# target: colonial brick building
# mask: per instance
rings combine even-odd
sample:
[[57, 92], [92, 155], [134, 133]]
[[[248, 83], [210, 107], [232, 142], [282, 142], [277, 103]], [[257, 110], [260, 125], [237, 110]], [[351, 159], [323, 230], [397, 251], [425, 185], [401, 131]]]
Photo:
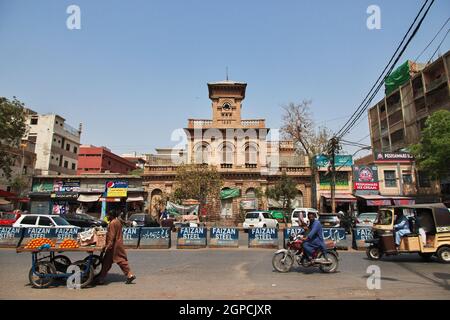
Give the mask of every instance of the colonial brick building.
[[296, 154], [292, 141], [280, 141], [275, 133], [270, 131], [266, 126], [264, 119], [242, 119], [241, 115], [247, 84], [225, 80], [220, 82], [208, 83], [209, 97], [212, 102], [212, 119], [189, 119], [188, 124], [184, 131], [186, 135], [186, 144], [184, 148], [175, 148], [157, 149], [157, 153], [148, 155], [143, 177], [148, 194], [148, 210], [156, 215], [155, 205], [163, 193], [171, 193], [174, 188], [174, 181], [177, 166], [182, 163], [191, 164], [206, 164], [216, 167], [221, 174], [224, 181], [223, 191], [235, 189], [232, 197], [221, 197], [221, 208], [214, 212], [208, 212], [209, 215], [221, 220], [237, 221], [240, 213], [250, 210], [276, 208], [281, 206], [275, 201], [264, 197], [257, 199], [255, 192], [258, 188], [263, 192], [270, 186], [276, 183], [284, 171], [296, 181], [298, 193], [293, 206], [310, 206], [311, 192], [311, 173], [306, 156]]

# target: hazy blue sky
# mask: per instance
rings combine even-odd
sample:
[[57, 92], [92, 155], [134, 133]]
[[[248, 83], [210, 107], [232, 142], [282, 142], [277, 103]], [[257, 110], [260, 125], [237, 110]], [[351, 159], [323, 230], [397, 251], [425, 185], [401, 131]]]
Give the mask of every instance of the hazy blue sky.
[[[169, 140], [172, 130], [187, 126], [187, 118], [212, 118], [206, 83], [225, 79], [225, 66], [229, 67], [230, 79], [248, 83], [246, 98], [243, 105], [243, 118], [266, 118], [268, 127], [279, 128], [281, 120], [281, 105], [293, 101], [312, 100], [315, 120], [338, 130], [361, 101], [383, 68], [423, 2], [410, 0], [286, 1], [241, 0], [141, 1], [35, 0], [0, 0], [0, 95], [8, 97], [16, 96], [29, 107], [41, 113], [59, 113], [73, 126], [83, 123], [82, 143], [107, 146], [116, 152], [152, 152], [154, 148], [175, 145]], [[425, 22], [402, 60], [415, 59], [449, 16], [450, 0], [436, 0]], [[66, 26], [66, 9], [71, 3], [81, 7], [81, 30], [68, 30]], [[381, 30], [370, 30], [366, 27], [367, 7], [373, 3], [381, 7]], [[366, 116], [359, 126], [346, 137], [351, 140], [359, 140], [369, 134]], [[447, 27], [419, 61], [427, 61], [445, 33]], [[449, 49], [450, 36], [442, 45], [441, 54]]]

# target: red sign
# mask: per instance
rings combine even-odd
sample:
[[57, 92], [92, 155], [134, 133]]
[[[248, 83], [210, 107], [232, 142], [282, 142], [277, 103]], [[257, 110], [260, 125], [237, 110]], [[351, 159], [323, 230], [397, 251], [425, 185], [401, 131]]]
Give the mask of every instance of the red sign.
[[379, 190], [379, 183], [377, 182], [354, 182], [354, 190]]

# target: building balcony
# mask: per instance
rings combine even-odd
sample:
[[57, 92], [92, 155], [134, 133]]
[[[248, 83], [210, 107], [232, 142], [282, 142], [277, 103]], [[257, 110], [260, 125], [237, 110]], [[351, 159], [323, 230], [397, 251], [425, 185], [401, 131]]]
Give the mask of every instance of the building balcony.
[[245, 165], [245, 169], [246, 168], [252, 169], [257, 168], [257, 164], [246, 163]]
[[238, 121], [230, 119], [224, 120], [220, 120], [216, 123], [209, 119], [188, 119], [188, 129], [194, 129], [198, 128], [199, 129], [220, 128], [221, 126], [225, 127], [240, 128], [252, 128], [254, 129], [265, 128], [265, 119], [255, 119], [243, 120], [239, 123]]
[[429, 92], [436, 89], [442, 85], [443, 84], [447, 82], [447, 80], [444, 74], [442, 76], [437, 79], [436, 79], [432, 81], [426, 85], [426, 91]]
[[229, 169], [233, 168], [233, 164], [229, 163], [224, 163], [220, 164], [220, 167], [223, 169]]

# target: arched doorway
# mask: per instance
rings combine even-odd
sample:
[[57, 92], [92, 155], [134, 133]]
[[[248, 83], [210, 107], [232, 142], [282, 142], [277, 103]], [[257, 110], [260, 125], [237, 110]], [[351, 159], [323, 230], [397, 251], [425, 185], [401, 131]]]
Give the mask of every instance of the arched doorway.
[[[226, 199], [221, 199], [221, 216], [225, 218], [230, 217], [232, 217], [233, 212], [232, 209], [233, 202], [233, 198], [224, 198]], [[231, 189], [227, 187], [226, 187], [222, 189], [222, 191], [229, 190]]]
[[291, 206], [293, 208], [299, 208], [304, 207], [303, 194], [299, 189], [297, 192], [297, 194], [293, 200]]
[[157, 217], [159, 213], [159, 210], [163, 209], [161, 207], [162, 191], [159, 189], [154, 189], [151, 193], [150, 210], [151, 214], [153, 217]]

